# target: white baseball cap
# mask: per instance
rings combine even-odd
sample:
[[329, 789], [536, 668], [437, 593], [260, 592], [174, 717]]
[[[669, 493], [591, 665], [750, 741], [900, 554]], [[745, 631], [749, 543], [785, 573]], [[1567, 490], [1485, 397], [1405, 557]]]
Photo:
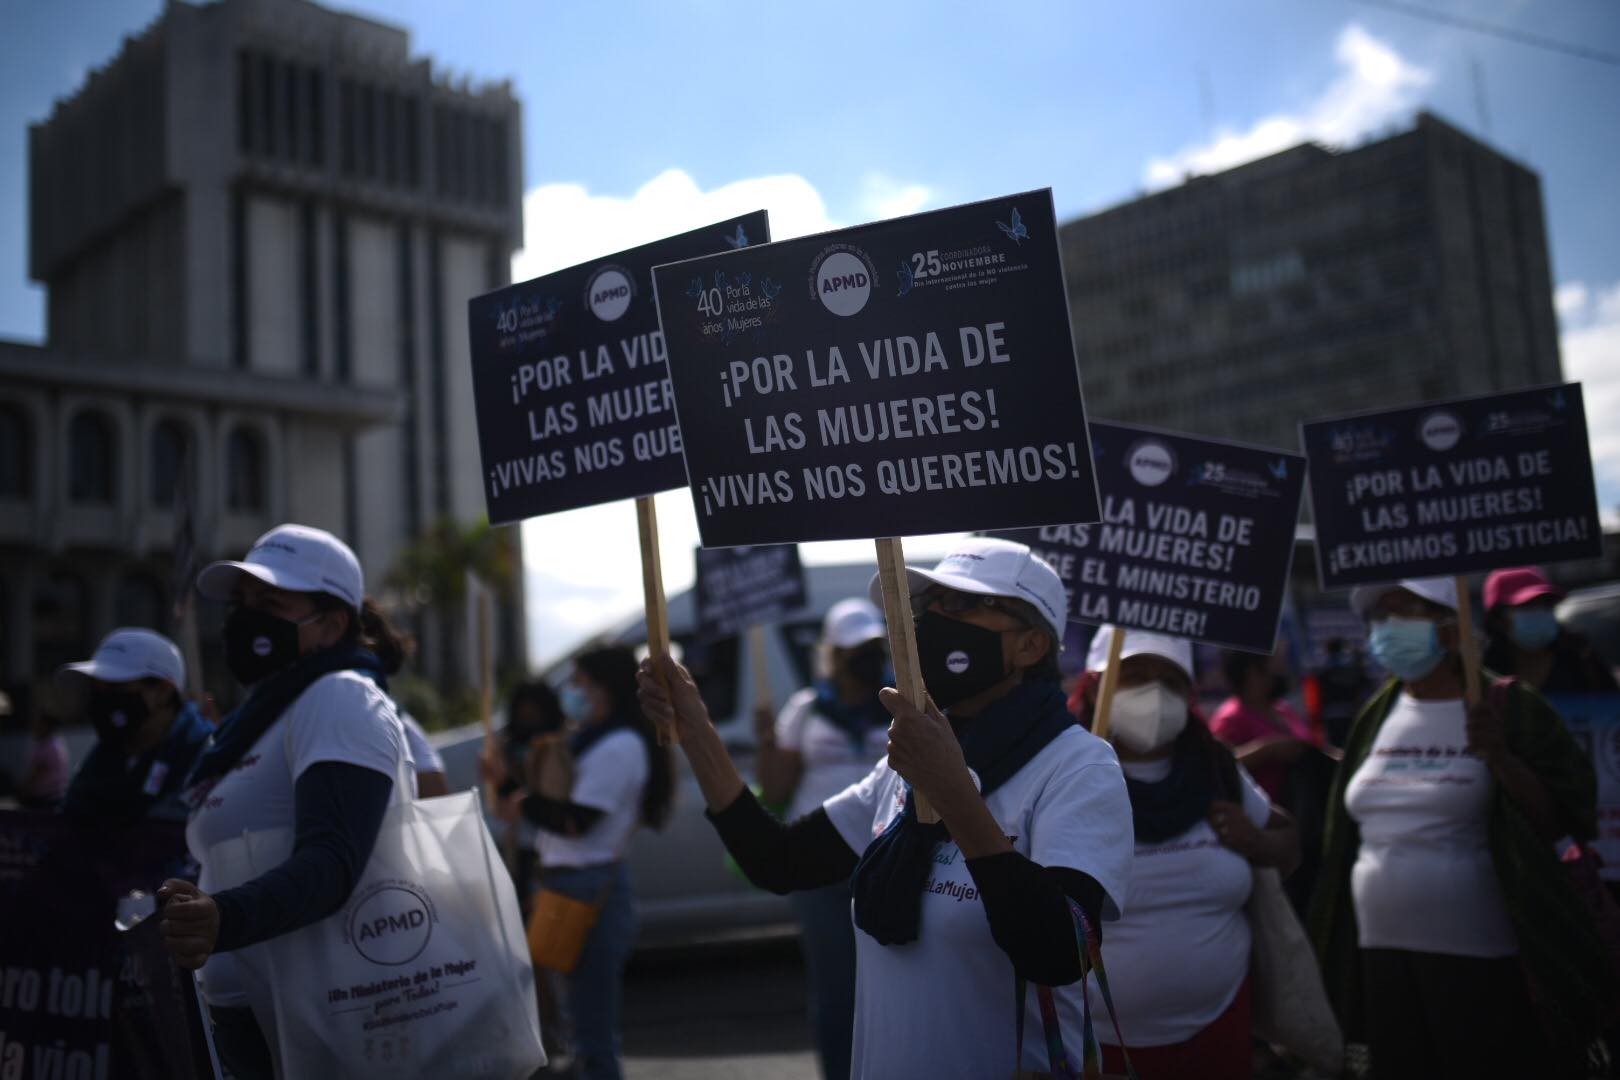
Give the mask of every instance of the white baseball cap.
[[56, 674], [56, 683], [63, 688], [82, 687], [90, 679], [111, 683], [124, 682], [153, 677], [167, 681], [177, 690], [183, 691], [185, 683], [185, 667], [180, 650], [169, 638], [152, 630], [140, 628], [119, 628], [107, 635], [98, 646], [91, 660], [64, 665]]
[[1382, 596], [1396, 589], [1403, 589], [1433, 603], [1457, 612], [1458, 604], [1455, 579], [1450, 577], [1433, 577], [1417, 579], [1403, 579], [1392, 583], [1357, 587], [1352, 590], [1350, 598], [1351, 607], [1361, 618], [1366, 619]]
[[271, 586], [292, 591], [326, 593], [346, 602], [356, 610], [360, 609], [364, 595], [363, 573], [355, 554], [344, 542], [325, 530], [297, 524], [285, 524], [272, 529], [257, 540], [243, 561], [219, 561], [206, 566], [197, 577], [197, 589], [205, 598], [228, 601], [241, 574], [248, 574]]
[[886, 629], [880, 610], [870, 601], [864, 598], [854, 597], [841, 600], [831, 606], [823, 620], [822, 639], [834, 647], [847, 649], [886, 637]]
[[[1067, 595], [1060, 578], [1046, 563], [1035, 557], [1026, 545], [996, 538], [969, 537], [943, 558], [931, 572], [906, 567], [909, 589], [915, 595], [934, 583], [960, 592], [1015, 598], [1029, 602], [1043, 621], [1043, 628], [1052, 634], [1057, 649], [1061, 650], [1067, 610]], [[881, 575], [874, 575], [869, 586], [869, 594], [874, 603], [882, 603]]]
[[[1159, 657], [1178, 665], [1191, 681], [1195, 678], [1192, 645], [1187, 639], [1127, 628], [1122, 646], [1121, 661], [1134, 656], [1149, 655]], [[1087, 660], [1087, 671], [1101, 671], [1105, 669], [1113, 636], [1118, 629], [1110, 624], [1102, 624], [1098, 629], [1089, 646]]]

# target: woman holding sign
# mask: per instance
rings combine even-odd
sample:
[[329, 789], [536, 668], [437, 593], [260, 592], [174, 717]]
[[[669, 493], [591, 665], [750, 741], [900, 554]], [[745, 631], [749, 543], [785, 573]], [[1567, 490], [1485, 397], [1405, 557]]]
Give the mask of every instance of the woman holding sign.
[[[1103, 950], [1114, 975], [1119, 1029], [1141, 1080], [1197, 1076], [1213, 1080], [1246, 1080], [1252, 1072], [1248, 968], [1252, 933], [1245, 910], [1253, 881], [1252, 866], [1275, 866], [1287, 874], [1297, 864], [1299, 847], [1295, 826], [1206, 727], [1195, 705], [1192, 648], [1187, 640], [1133, 630], [1125, 633], [1116, 690], [1109, 712], [1108, 736], [1120, 758], [1132, 807], [1135, 845], [1126, 913], [1110, 931]], [[1104, 625], [1093, 638], [1082, 688], [1081, 720], [1090, 726], [1099, 675], [1105, 667], [1115, 628]], [[1104, 1071], [1123, 1074], [1124, 1065], [1117, 1045], [1104, 1045]], [[1103, 1025], [1100, 1038], [1113, 1044], [1113, 1028]], [[1093, 985], [1093, 1008], [1104, 1002]]]
[[[674, 661], [643, 665], [639, 684], [647, 716], [678, 731], [720, 837], [754, 883], [779, 894], [851, 881], [858, 959], [852, 1076], [1001, 1076], [1026, 1027], [1039, 1032], [1046, 1001], [1069, 1057], [1078, 1061], [1082, 1043], [1085, 963], [1076, 925], [1095, 931], [1102, 917], [1117, 917], [1130, 863], [1129, 805], [1117, 759], [1107, 745], [1072, 722], [1057, 683], [1056, 655], [1067, 603], [1060, 579], [1023, 545], [977, 537], [965, 541], [931, 572], [907, 568], [915, 612], [919, 658], [932, 701], [926, 711], [912, 707], [892, 688], [881, 692], [890, 714], [888, 755], [868, 776], [787, 825], [771, 817], [751, 794], [730, 760], [690, 675]], [[1050, 1070], [1045, 1039], [1031, 1032], [1018, 1059], [1025, 1070]], [[1041, 985], [1018, 1011], [1008, 993], [1024, 980]], [[928, 800], [943, 822], [924, 825], [915, 811], [918, 794]]]
[[1466, 704], [1455, 579], [1436, 577], [1354, 589], [1351, 604], [1370, 625], [1369, 652], [1393, 677], [1358, 713], [1330, 797], [1321, 880], [1310, 919], [1329, 991], [1351, 1037], [1363, 1033], [1377, 1077], [1578, 1076], [1584, 1046], [1599, 1031], [1615, 995], [1612, 974], [1590, 917], [1558, 864], [1555, 845], [1561, 838], [1595, 836], [1595, 778], [1591, 766], [1545, 701], [1521, 685], [1471, 708]]

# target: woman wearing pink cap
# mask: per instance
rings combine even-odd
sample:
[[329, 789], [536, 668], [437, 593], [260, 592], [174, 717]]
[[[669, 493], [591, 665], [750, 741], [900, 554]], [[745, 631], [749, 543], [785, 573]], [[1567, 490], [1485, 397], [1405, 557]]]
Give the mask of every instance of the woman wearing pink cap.
[[1615, 678], [1580, 636], [1561, 628], [1555, 608], [1565, 595], [1535, 566], [1494, 570], [1486, 579], [1483, 590], [1488, 645], [1484, 659], [1485, 666], [1499, 674], [1514, 676], [1546, 695], [1618, 692]]

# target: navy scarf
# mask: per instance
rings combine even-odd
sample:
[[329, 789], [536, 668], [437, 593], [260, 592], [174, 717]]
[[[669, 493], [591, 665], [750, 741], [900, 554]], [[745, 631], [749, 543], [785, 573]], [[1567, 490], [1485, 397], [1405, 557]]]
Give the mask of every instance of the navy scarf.
[[[1126, 774], [1126, 784], [1132, 808], [1136, 842], [1146, 844], [1156, 844], [1178, 837], [1206, 817], [1211, 803], [1217, 796], [1222, 766], [1221, 749], [1210, 737], [1190, 727], [1178, 740], [1172, 757], [1170, 774], [1163, 780], [1155, 782], [1135, 780]], [[1227, 796], [1240, 800], [1242, 792]]]
[[860, 703], [853, 705], [843, 703], [830, 680], [818, 680], [814, 685], [815, 694], [814, 711], [844, 732], [849, 737], [858, 755], [863, 751], [866, 733], [874, 728], [887, 726], [891, 718], [879, 699], [876, 691]]
[[309, 653], [254, 685], [240, 705], [225, 716], [196, 762], [186, 783], [187, 788], [218, 779], [228, 773], [291, 704], [316, 680], [335, 671], [353, 670], [379, 681], [383, 676], [380, 661], [371, 652], [355, 647], [333, 647]]
[[[935, 845], [949, 838], [943, 823], [923, 824], [917, 820], [915, 794], [908, 789], [903, 810], [864, 851], [851, 877], [855, 925], [884, 945], [903, 945], [918, 939], [922, 890], [932, 868]], [[1051, 741], [1077, 722], [1067, 710], [1064, 696], [1055, 682], [1043, 679], [1026, 679], [957, 732], [967, 765], [979, 777], [984, 798], [1019, 771]]]

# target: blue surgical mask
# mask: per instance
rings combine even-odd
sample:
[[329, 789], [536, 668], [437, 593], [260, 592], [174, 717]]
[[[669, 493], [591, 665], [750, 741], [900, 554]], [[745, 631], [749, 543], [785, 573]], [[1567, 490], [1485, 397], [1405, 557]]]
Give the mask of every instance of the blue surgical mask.
[[563, 683], [558, 695], [560, 706], [565, 716], [579, 723], [588, 722], [592, 716], [592, 709], [589, 697], [584, 689], [574, 682]]
[[1369, 649], [1376, 661], [1405, 683], [1420, 679], [1434, 671], [1445, 655], [1439, 642], [1437, 625], [1431, 620], [1390, 617], [1374, 625], [1369, 635]]
[[1560, 630], [1556, 615], [1553, 611], [1545, 609], [1514, 611], [1511, 616], [1510, 636], [1519, 647], [1533, 651], [1545, 648], [1559, 636]]

